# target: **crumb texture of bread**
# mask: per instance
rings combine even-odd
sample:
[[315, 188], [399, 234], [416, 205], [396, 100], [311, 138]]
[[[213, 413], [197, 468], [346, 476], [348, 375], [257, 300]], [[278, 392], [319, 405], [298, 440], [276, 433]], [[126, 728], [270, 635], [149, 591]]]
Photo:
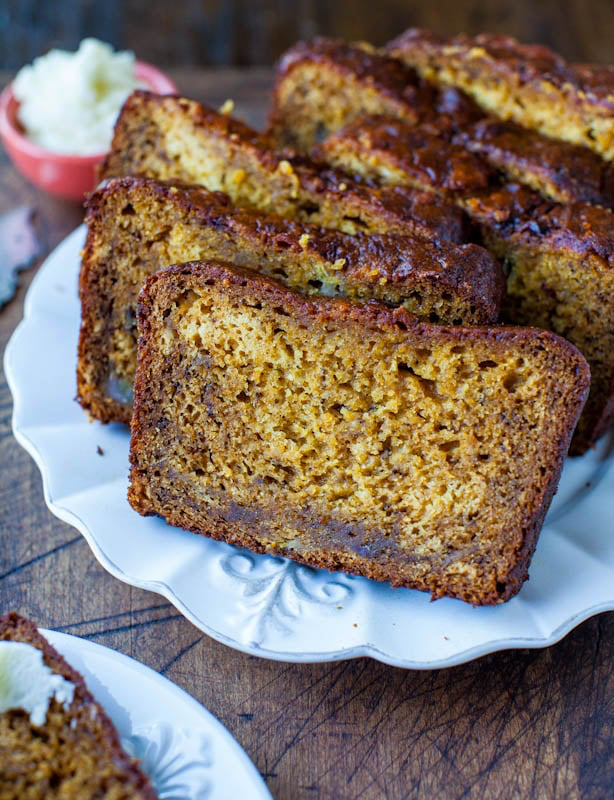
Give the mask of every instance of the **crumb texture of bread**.
[[534, 329], [436, 326], [419, 322], [404, 310], [331, 298], [306, 298], [261, 275], [217, 263], [196, 263], [164, 269], [148, 280], [139, 301], [139, 355], [132, 426], [130, 503], [142, 514], [158, 514], [172, 524], [260, 552], [280, 554], [313, 566], [344, 571], [477, 604], [495, 604], [510, 598], [522, 586], [543, 518], [556, 487], [571, 435], [588, 391], [589, 371], [582, 354], [560, 337]]
[[570, 64], [551, 50], [541, 45], [525, 45], [510, 37], [483, 33], [473, 38], [463, 34], [449, 39], [413, 27], [386, 46], [386, 52], [415, 69], [426, 79], [451, 85], [465, 91], [484, 109], [504, 119], [511, 119], [527, 128], [532, 128], [550, 137], [585, 146], [609, 161], [614, 160], [614, 67]]
[[68, 709], [52, 698], [44, 725], [34, 727], [27, 712], [17, 709], [0, 713], [0, 797], [4, 800], [89, 800], [94, 797], [103, 800], [156, 800], [157, 796], [138, 763], [123, 751], [116, 730], [104, 711], [87, 689], [83, 679], [44, 638], [30, 621], [13, 613], [0, 617], [0, 641], [24, 642], [42, 651], [44, 662], [50, 669], [75, 685], [74, 697]]
[[407, 190], [382, 190], [357, 184], [347, 176], [328, 167], [322, 168], [305, 156], [276, 152], [271, 138], [258, 133], [244, 124], [211, 110], [192, 100], [137, 91], [126, 102], [116, 123], [112, 148], [99, 174], [102, 179], [135, 175], [166, 181], [199, 184], [211, 191], [223, 191], [236, 204], [348, 233], [394, 233], [415, 235], [429, 240], [466, 241], [467, 232], [462, 211], [445, 200]]
[[87, 236], [80, 279], [82, 317], [78, 366], [78, 394], [81, 404], [99, 420], [130, 422], [132, 385], [136, 366], [136, 310], [138, 293], [148, 275], [168, 265], [198, 259], [218, 259], [261, 271], [305, 292], [347, 296], [359, 300], [377, 299], [392, 306], [402, 305], [419, 317], [448, 324], [496, 322], [505, 283], [500, 265], [485, 249], [472, 244], [456, 245], [390, 235], [350, 235], [295, 222], [233, 206], [226, 196], [195, 188], [164, 185], [145, 178], [117, 178], [90, 197]]
[[[558, 204], [546, 201], [536, 192], [517, 184], [501, 184], [492, 172], [470, 170], [458, 156], [458, 147], [398, 120], [382, 117], [372, 117], [348, 126], [320, 145], [319, 153], [334, 164], [365, 179], [385, 185], [406, 184], [424, 190], [443, 193], [460, 204], [480, 230], [483, 244], [503, 263], [507, 276], [507, 293], [503, 308], [503, 320], [512, 324], [536, 326], [551, 330], [566, 338], [580, 349], [591, 365], [591, 393], [572, 443], [571, 453], [582, 454], [614, 423], [614, 211], [585, 203]], [[432, 146], [438, 155], [430, 156]]]
[[362, 114], [389, 114], [416, 122], [423, 107], [434, 102], [435, 92], [418, 77], [417, 73], [398, 60], [378, 53], [372, 48], [362, 44], [349, 44], [337, 39], [318, 38], [298, 43], [284, 54], [278, 64], [268, 131], [279, 147], [290, 147], [307, 152], [312, 145]]

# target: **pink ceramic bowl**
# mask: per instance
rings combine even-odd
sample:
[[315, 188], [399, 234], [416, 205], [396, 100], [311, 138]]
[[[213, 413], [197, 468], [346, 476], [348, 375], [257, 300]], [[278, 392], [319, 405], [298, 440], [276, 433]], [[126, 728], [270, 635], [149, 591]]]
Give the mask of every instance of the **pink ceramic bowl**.
[[[0, 136], [11, 159], [20, 172], [36, 186], [53, 195], [82, 202], [85, 194], [96, 186], [96, 167], [102, 161], [106, 154], [102, 153], [84, 156], [52, 153], [27, 139], [17, 119], [18, 103], [9, 84], [0, 95]], [[135, 73], [138, 80], [155, 92], [162, 94], [176, 94], [177, 89], [173, 81], [155, 67], [146, 63], [137, 61], [135, 65]]]

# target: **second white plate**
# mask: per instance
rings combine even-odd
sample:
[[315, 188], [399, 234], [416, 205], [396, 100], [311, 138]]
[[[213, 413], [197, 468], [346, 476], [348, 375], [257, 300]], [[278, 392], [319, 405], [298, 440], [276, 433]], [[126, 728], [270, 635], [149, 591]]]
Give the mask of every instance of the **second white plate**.
[[42, 473], [46, 500], [52, 512], [84, 533], [97, 558], [108, 571], [125, 582], [163, 594], [198, 627], [219, 641], [251, 654], [287, 661], [326, 661], [366, 655], [401, 667], [430, 668], [454, 665], [492, 651], [515, 647], [541, 647], [556, 641], [582, 620], [614, 606], [614, 460], [604, 439], [595, 451], [566, 463], [560, 487], [540, 537], [527, 584], [513, 600], [495, 608], [475, 608], [448, 598], [431, 603], [427, 595], [341, 574], [309, 569], [279, 558], [256, 555], [173, 528], [157, 518], [141, 518], [126, 501], [129, 433], [125, 426], [92, 424], [74, 400], [79, 313], [77, 282], [83, 228], [70, 235], [44, 262], [28, 293], [24, 318], [6, 350], [5, 368], [14, 399], [13, 427], [16, 437], [35, 459]]
[[272, 797], [258, 772], [238, 743], [217, 719], [186, 693], [171, 682], [138, 662], [112, 650], [74, 636], [42, 630], [43, 635], [83, 676], [89, 689], [114, 723], [126, 751], [139, 759], [161, 800], [222, 800], [241, 797], [265, 800]]

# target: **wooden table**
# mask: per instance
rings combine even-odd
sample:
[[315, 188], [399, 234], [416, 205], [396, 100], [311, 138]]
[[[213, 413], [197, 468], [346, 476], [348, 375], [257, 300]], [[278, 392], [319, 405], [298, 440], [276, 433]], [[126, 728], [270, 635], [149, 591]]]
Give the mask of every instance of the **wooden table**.
[[[558, 644], [545, 650], [500, 652], [465, 665], [438, 671], [404, 671], [365, 659], [330, 664], [300, 665], [266, 661], [231, 650], [200, 633], [161, 597], [120, 583], [99, 566], [82, 536], [50, 514], [45, 506], [39, 471], [11, 435], [12, 402], [3, 373], [0, 377], [0, 610], [17, 609], [43, 626], [91, 639], [133, 657], [170, 678], [209, 708], [239, 741], [260, 770], [275, 798], [577, 798], [601, 800], [612, 796], [614, 784], [614, 682], [611, 669], [614, 658], [614, 614], [603, 614], [582, 624]], [[189, 71], [172, 72], [182, 92], [215, 106], [234, 96], [238, 113], [254, 124], [262, 124], [272, 75], [269, 71]], [[43, 196], [25, 183], [0, 151], [0, 213], [25, 202], [38, 207], [45, 232], [47, 252], [82, 220], [80, 208]], [[22, 316], [24, 294], [35, 270], [23, 273], [18, 295], [0, 314], [0, 350]]]

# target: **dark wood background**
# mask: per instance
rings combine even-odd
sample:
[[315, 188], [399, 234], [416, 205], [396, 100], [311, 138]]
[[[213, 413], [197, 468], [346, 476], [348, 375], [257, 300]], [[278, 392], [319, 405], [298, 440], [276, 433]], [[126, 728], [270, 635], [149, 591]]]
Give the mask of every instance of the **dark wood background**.
[[[82, 536], [47, 512], [38, 469], [13, 438], [10, 425], [12, 402], [4, 376], [0, 371], [0, 612], [15, 608], [45, 626], [88, 638], [134, 657], [170, 678], [209, 708], [242, 744], [277, 798], [484, 798], [502, 800], [518, 798], [603, 800], [612, 796], [614, 781], [614, 614], [603, 614], [582, 624], [559, 644], [544, 650], [501, 652], [455, 668], [427, 672], [403, 671], [365, 659], [332, 664], [298, 665], [269, 662], [236, 652], [202, 635], [159, 596], [121, 584], [100, 568]], [[284, 3], [196, 2], [61, 2], [53, 3], [0, 3], [0, 55], [11, 69], [52, 43], [74, 46], [84, 32], [94, 33], [153, 61], [180, 65], [170, 72], [184, 93], [214, 105], [233, 95], [239, 113], [254, 123], [263, 121], [271, 79], [270, 69], [204, 71], [187, 64], [269, 62], [291, 39], [318, 31], [383, 41], [409, 23], [427, 24], [440, 30], [510, 30], [526, 39], [554, 43], [571, 58], [608, 60], [614, 31], [612, 3], [552, 2], [481, 3], [296, 2], [292, 15]], [[25, 202], [38, 208], [47, 253], [82, 219], [80, 207], [42, 196], [17, 174], [0, 147], [0, 213]], [[23, 274], [17, 297], [0, 312], [0, 352], [22, 315], [24, 295], [35, 269]], [[40, 28], [34, 17], [44, 7], [75, 7], [75, 18], [58, 20], [49, 9]], [[13, 38], [6, 31], [18, 16], [21, 27]], [[257, 7], [269, 8], [266, 18], [258, 20]], [[206, 20], [189, 32], [190, 20]], [[241, 16], [240, 26], [233, 27], [232, 15]]]
[[527, 42], [541, 42], [559, 50], [567, 59], [607, 63], [612, 60], [612, 32], [614, 28], [614, 2], [610, 0], [295, 0], [103, 0], [0, 0], [0, 68], [14, 70], [52, 47], [75, 49], [83, 36], [94, 35], [120, 48], [134, 49], [139, 58], [164, 66], [236, 66], [269, 65], [294, 41], [317, 34], [367, 40], [380, 45], [411, 25], [421, 25], [443, 33], [492, 31], [512, 34]]

